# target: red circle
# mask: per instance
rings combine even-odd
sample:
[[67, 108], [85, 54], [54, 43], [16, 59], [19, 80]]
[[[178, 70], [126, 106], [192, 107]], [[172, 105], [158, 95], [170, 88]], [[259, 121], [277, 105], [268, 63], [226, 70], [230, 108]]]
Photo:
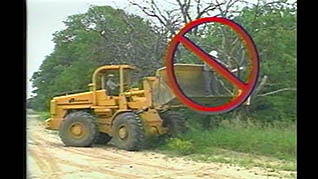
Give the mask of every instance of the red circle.
[[[225, 18], [219, 17], [204, 17], [191, 22], [181, 29], [179, 33], [175, 35], [173, 39], [169, 43], [165, 58], [166, 74], [167, 74], [168, 84], [177, 98], [184, 104], [190, 108], [202, 112], [221, 112], [227, 112], [237, 107], [243, 103], [249, 96], [252, 92], [256, 84], [258, 78], [259, 70], [259, 59], [257, 50], [255, 45], [252, 39], [246, 31], [238, 24], [232, 21]], [[177, 47], [184, 37], [185, 34], [194, 27], [204, 23], [208, 23], [210, 22], [216, 22], [228, 26], [238, 34], [245, 43], [249, 56], [249, 60], [251, 64], [250, 73], [247, 82], [241, 85], [241, 94], [237, 96], [230, 101], [222, 105], [212, 107], [200, 105], [194, 102], [185, 95], [183, 93], [180, 87], [177, 82], [174, 71], [174, 55]], [[231, 75], [228, 76], [229, 80], [231, 80]]]

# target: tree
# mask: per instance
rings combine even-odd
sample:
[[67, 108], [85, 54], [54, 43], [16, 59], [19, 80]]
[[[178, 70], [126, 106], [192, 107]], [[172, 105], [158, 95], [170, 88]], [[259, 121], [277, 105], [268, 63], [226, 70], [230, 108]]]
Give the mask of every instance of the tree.
[[140, 70], [138, 78], [144, 76], [153, 74], [155, 69], [162, 66], [162, 57], [165, 45], [165, 38], [160, 34], [154, 31], [149, 22], [136, 15], [130, 15], [119, 9], [114, 9], [108, 6], [92, 6], [86, 13], [69, 16], [65, 21], [66, 29], [53, 33], [55, 46], [54, 51], [45, 58], [38, 71], [34, 73], [31, 80], [35, 89], [33, 92], [37, 95], [32, 98], [31, 103], [34, 108], [38, 110], [43, 110], [48, 109], [50, 99], [56, 94], [64, 91], [81, 90], [87, 89], [87, 85], [91, 80], [92, 72], [99, 66], [109, 64], [129, 64], [137, 66]]
[[[181, 26], [192, 20], [208, 16], [219, 16], [231, 19], [243, 26], [253, 38], [258, 49], [261, 61], [261, 73], [257, 90], [252, 96], [252, 105], [249, 107], [243, 107], [239, 108], [233, 112], [233, 116], [252, 116], [266, 120], [281, 119], [285, 119], [296, 120], [296, 23], [296, 19], [297, 1], [292, 2], [285, 0], [271, 1], [259, 0], [252, 2], [241, 0], [231, 0], [219, 1], [217, 0], [206, 2], [198, 0], [182, 0], [169, 1], [170, 7], [167, 9], [160, 8], [158, 1], [153, 0], [142, 3], [137, 0], [127, 0], [133, 5], [137, 7], [145, 14], [154, 20], [154, 24], [161, 28], [163, 33], [166, 33], [168, 37], [172, 37]], [[237, 37], [231, 35], [232, 32], [223, 27], [215, 26], [209, 29], [204, 27], [195, 29], [188, 37], [196, 44], [200, 44], [200, 47], [207, 52], [213, 48], [218, 50], [229, 65], [233, 67], [242, 65], [243, 59], [247, 58]], [[188, 52], [182, 46], [178, 48], [177, 55], [182, 51], [182, 55], [177, 58], [192, 63], [197, 63], [194, 55]], [[211, 45], [220, 44], [216, 47], [211, 47]], [[201, 35], [205, 35], [204, 39]]]
[[297, 58], [296, 53], [296, 26], [297, 6], [296, 2], [292, 4], [285, 3], [285, 1], [277, 1], [276, 3], [266, 4], [264, 5], [258, 4], [253, 7], [244, 9], [241, 14], [236, 20], [239, 22], [246, 24], [250, 33], [254, 39], [258, 47], [261, 61], [261, 65], [262, 75], [269, 77], [264, 84], [264, 88], [260, 89], [258, 93], [254, 94], [254, 105], [251, 106], [249, 110], [253, 112], [252, 116], [256, 116], [267, 121], [278, 120], [296, 120], [296, 62]]
[[[39, 70], [33, 74], [32, 78], [35, 96], [30, 100], [30, 104], [37, 109], [47, 109], [51, 98], [58, 92], [71, 90], [86, 89], [94, 69], [98, 66], [106, 64], [130, 64], [135, 65], [141, 69], [138, 77], [152, 75], [155, 69], [162, 66], [162, 59], [168, 41], [182, 25], [197, 18], [215, 15], [229, 18], [242, 25], [253, 38], [258, 49], [261, 61], [261, 75], [259, 87], [253, 95], [251, 106], [239, 108], [228, 115], [237, 116], [247, 116], [267, 120], [281, 119], [296, 120], [296, 16], [297, 2], [289, 3], [285, 0], [271, 1], [258, 0], [254, 4], [243, 0], [210, 1], [207, 3], [202, 0], [182, 0], [169, 1], [170, 5], [169, 9], [163, 9], [158, 5], [158, 1], [150, 0], [143, 3], [137, 3], [137, 0], [127, 0], [133, 5], [137, 7], [155, 21], [149, 21], [135, 15], [127, 14], [122, 10], [112, 8], [108, 6], [93, 6], [86, 13], [69, 16], [65, 22], [67, 29], [54, 33], [55, 51], [46, 57]], [[220, 56], [232, 67], [240, 66], [242, 59], [247, 58], [242, 49], [242, 45], [230, 30], [220, 26], [214, 25], [195, 29], [189, 34], [189, 38], [200, 45], [207, 52], [212, 49], [216, 49], [221, 52]], [[178, 53], [183, 61], [195, 63], [194, 55], [190, 53]], [[212, 48], [211, 44], [220, 44]], [[179, 51], [186, 51], [180, 47]]]

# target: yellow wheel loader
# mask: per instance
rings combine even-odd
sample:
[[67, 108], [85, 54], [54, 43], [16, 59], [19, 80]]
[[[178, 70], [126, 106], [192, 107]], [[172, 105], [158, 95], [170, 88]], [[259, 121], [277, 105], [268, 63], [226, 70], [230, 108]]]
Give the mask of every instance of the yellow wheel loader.
[[[182, 106], [178, 101], [168, 86], [165, 74], [165, 67], [158, 69], [155, 76], [142, 78], [142, 83], [138, 84], [132, 75], [137, 68], [129, 65], [107, 65], [102, 66], [95, 70], [92, 77], [92, 83], [88, 85], [89, 89], [87, 92], [72, 94], [70, 93], [55, 97], [50, 102], [50, 108], [51, 118], [46, 121], [47, 127], [49, 129], [59, 130], [59, 134], [62, 141], [66, 146], [90, 146], [94, 143], [106, 143], [112, 139], [115, 145], [120, 148], [127, 150], [138, 150], [144, 145], [145, 139], [149, 136], [168, 134], [174, 135], [185, 131], [184, 119], [181, 114], [170, 109]], [[204, 97], [203, 65], [185, 64], [175, 64], [175, 71], [178, 78], [178, 82], [186, 94], [194, 99], [198, 99], [203, 103], [204, 101], [217, 103], [221, 103], [230, 98], [232, 96]]]

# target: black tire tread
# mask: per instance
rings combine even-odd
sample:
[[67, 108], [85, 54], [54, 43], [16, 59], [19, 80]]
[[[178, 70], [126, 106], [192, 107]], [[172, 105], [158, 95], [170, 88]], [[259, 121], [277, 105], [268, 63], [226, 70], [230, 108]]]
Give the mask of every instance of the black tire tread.
[[95, 144], [103, 144], [103, 145], [108, 143], [112, 138], [112, 137], [105, 133], [102, 133], [100, 132], [95, 142]]
[[185, 120], [183, 116], [180, 112], [174, 111], [166, 111], [162, 113], [160, 113], [160, 116], [163, 120], [163, 127], [168, 127], [169, 131], [168, 130], [168, 135], [172, 136], [176, 136], [180, 134], [185, 133], [187, 130], [187, 128], [185, 124]]
[[123, 149], [130, 151], [134, 151], [142, 149], [144, 146], [145, 138], [145, 134], [142, 122], [138, 115], [132, 112], [127, 112], [117, 115], [113, 124], [114, 127], [117, 123], [120, 123], [125, 121], [128, 123], [127, 124], [131, 125], [134, 130], [132, 132], [136, 133], [135, 134], [135, 138], [132, 139], [129, 144], [125, 145], [121, 144], [120, 140], [117, 139], [119, 138], [114, 137], [114, 142], [117, 147]]
[[[64, 120], [61, 122], [59, 135], [62, 141], [66, 146], [85, 147], [91, 146], [94, 142], [95, 143], [98, 137], [99, 133], [98, 127], [95, 119], [92, 115], [87, 112], [81, 111], [75, 111], [77, 112], [72, 112], [66, 116], [66, 120]], [[77, 120], [85, 122], [86, 120], [87, 127], [92, 130], [90, 130], [90, 133], [88, 133], [88, 137], [83, 141], [80, 141], [76, 142], [73, 140], [67, 135], [67, 131], [68, 125], [72, 124], [72, 122], [77, 121], [79, 121]]]

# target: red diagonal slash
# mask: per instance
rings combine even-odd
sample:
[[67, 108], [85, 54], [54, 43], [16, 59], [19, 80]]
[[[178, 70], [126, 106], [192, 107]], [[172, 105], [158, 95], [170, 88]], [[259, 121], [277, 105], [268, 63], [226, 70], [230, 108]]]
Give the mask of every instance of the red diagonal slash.
[[207, 63], [224, 77], [228, 80], [234, 84], [239, 88], [243, 90], [244, 90], [247, 88], [247, 84], [244, 82], [243, 82], [234, 75], [226, 68], [221, 64], [212, 58], [205, 52], [199, 47], [195, 45], [192, 41], [187, 38], [183, 36], [175, 36], [176, 40], [180, 42], [191, 51], [194, 53]]

